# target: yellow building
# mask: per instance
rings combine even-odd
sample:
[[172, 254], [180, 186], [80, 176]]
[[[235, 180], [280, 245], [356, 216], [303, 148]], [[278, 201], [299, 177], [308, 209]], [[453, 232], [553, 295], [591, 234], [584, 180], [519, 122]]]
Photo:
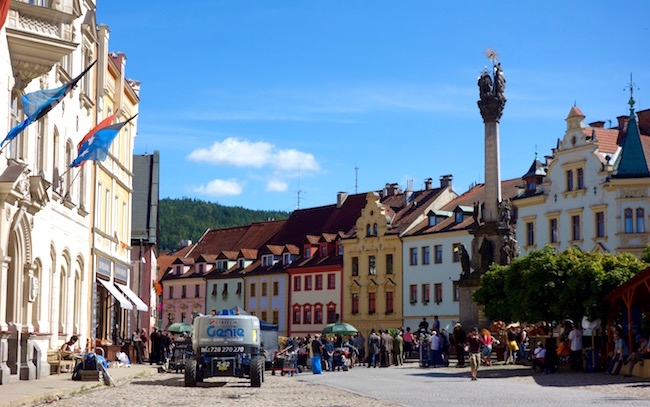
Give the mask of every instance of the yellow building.
[[[132, 156], [137, 126], [137, 118], [124, 126], [113, 142], [107, 158], [102, 162], [95, 161], [85, 165], [93, 165], [93, 196], [92, 261], [93, 267], [91, 313], [91, 329], [90, 336], [106, 343], [118, 343], [130, 336], [128, 312], [138, 312], [147, 310], [128, 287], [131, 273], [131, 249], [130, 245], [131, 231], [132, 169]], [[99, 31], [98, 85], [97, 94], [97, 123], [117, 112], [113, 122], [124, 122], [138, 113], [139, 93], [139, 83], [125, 78], [126, 57], [122, 53], [109, 53], [108, 48], [109, 31], [107, 26], [101, 25]]]
[[426, 181], [424, 190], [414, 192], [410, 184], [403, 193], [395, 184], [387, 184], [385, 189], [379, 193], [369, 192], [366, 196], [366, 204], [357, 220], [355, 228], [341, 240], [344, 258], [343, 297], [344, 301], [343, 321], [351, 324], [367, 336], [372, 329], [399, 328], [403, 323], [402, 236], [426, 218], [426, 212], [435, 209], [439, 209], [458, 196], [451, 190], [451, 176], [443, 176], [441, 180], [441, 188], [432, 188], [430, 178]]

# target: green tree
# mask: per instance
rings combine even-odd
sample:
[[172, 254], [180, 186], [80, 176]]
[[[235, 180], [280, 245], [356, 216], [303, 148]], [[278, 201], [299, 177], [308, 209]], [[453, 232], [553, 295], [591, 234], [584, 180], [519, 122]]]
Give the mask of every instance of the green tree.
[[647, 267], [645, 262], [628, 253], [618, 254], [584, 253], [573, 247], [559, 254], [552, 246], [547, 246], [542, 249], [534, 251], [522, 258], [516, 259], [508, 266], [493, 266], [481, 279], [481, 286], [474, 294], [475, 301], [484, 307], [486, 315], [493, 320], [532, 322], [558, 320], [568, 317], [580, 321], [584, 315], [591, 319], [606, 317], [607, 305], [603, 299], [605, 295]]

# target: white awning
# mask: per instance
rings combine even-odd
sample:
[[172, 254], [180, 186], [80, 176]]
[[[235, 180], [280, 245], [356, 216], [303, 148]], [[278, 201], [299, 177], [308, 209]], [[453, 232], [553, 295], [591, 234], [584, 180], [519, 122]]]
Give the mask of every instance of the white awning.
[[136, 307], [137, 310], [145, 312], [149, 309], [147, 306], [128, 286], [117, 283], [116, 284], [118, 287], [129, 299]]
[[114, 285], [109, 282], [103, 281], [105, 280], [97, 279], [110, 293], [111, 295], [119, 301], [121, 308], [129, 310], [133, 310], [133, 306], [120, 292]]

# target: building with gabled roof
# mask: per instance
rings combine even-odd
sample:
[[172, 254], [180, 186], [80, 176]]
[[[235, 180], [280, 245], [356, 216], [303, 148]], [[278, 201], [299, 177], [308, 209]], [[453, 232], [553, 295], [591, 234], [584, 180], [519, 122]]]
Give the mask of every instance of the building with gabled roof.
[[410, 182], [404, 193], [394, 184], [387, 184], [383, 191], [366, 193], [366, 202], [353, 228], [341, 239], [344, 261], [344, 273], [342, 282], [344, 303], [343, 320], [353, 325], [367, 336], [373, 328], [396, 328], [402, 325], [403, 304], [402, 299], [403, 288], [402, 261], [403, 256], [402, 237], [424, 220], [430, 211], [440, 209], [457, 197], [451, 188], [452, 175], [441, 176], [440, 188], [432, 188], [431, 179], [426, 180], [424, 190], [414, 191]]
[[[429, 318], [433, 315], [438, 315], [441, 326], [451, 332], [455, 322], [459, 321], [459, 297], [458, 282], [462, 271], [461, 262], [462, 246], [469, 252], [473, 237], [470, 232], [483, 220], [474, 218], [474, 205], [482, 206], [485, 195], [484, 184], [478, 184], [439, 209], [433, 209], [426, 212], [426, 217], [402, 237], [404, 254], [402, 259], [403, 279], [402, 291], [403, 303], [403, 325], [415, 331], [423, 317]], [[502, 197], [506, 200], [518, 195], [523, 188], [523, 181], [519, 178], [501, 182]]]
[[612, 128], [604, 128], [604, 121], [599, 121], [586, 125], [584, 115], [576, 106], [572, 107], [566, 120], [567, 129], [563, 137], [542, 166], [547, 173], [538, 172], [534, 176], [528, 173], [523, 177], [526, 184], [525, 190], [512, 201], [518, 212], [517, 227], [517, 241], [524, 254], [549, 244], [560, 250], [573, 246], [585, 251], [606, 252], [631, 252], [639, 256], [650, 241], [646, 226], [649, 207], [650, 168], [650, 109], [634, 113], [634, 99], [630, 98], [630, 115], [619, 116], [617, 125]]

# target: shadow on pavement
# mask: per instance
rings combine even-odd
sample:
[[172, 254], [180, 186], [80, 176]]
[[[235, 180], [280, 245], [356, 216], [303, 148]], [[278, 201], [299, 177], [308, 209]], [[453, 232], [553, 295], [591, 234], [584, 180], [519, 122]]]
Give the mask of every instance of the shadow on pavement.
[[[577, 387], [602, 386], [614, 384], [632, 387], [646, 387], [650, 388], [650, 380], [637, 377], [629, 377], [605, 375], [601, 372], [591, 373], [579, 373], [566, 371], [562, 371], [550, 374], [544, 374], [540, 372], [533, 372], [530, 367], [520, 365], [506, 368], [501, 366], [487, 367], [481, 367], [478, 372], [478, 379], [490, 379], [524, 377], [531, 377], [539, 386], [560, 387]], [[420, 376], [442, 378], [460, 378], [467, 379], [471, 376], [469, 368], [456, 369], [450, 368], [418, 368], [418, 373], [410, 373], [414, 376]]]

